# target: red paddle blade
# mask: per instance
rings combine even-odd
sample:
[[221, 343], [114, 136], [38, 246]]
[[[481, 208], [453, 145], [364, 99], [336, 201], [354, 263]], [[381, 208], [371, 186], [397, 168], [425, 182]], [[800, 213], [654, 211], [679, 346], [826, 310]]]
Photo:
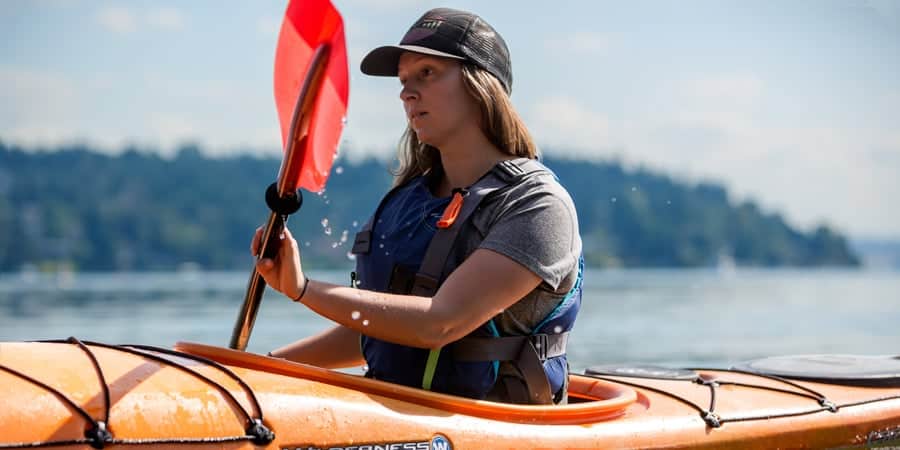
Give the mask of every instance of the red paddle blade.
[[349, 90], [348, 66], [343, 21], [339, 13], [328, 0], [291, 0], [288, 5], [282, 25], [276, 50], [274, 78], [274, 93], [282, 134], [283, 150], [287, 152], [292, 119], [299, 92], [314, 52], [321, 44], [329, 45], [329, 55], [323, 79], [313, 107], [306, 137], [293, 149], [294, 155], [290, 158], [292, 167], [282, 167], [281, 176], [287, 177], [287, 185], [315, 192], [324, 189], [337, 149], [345, 121]]

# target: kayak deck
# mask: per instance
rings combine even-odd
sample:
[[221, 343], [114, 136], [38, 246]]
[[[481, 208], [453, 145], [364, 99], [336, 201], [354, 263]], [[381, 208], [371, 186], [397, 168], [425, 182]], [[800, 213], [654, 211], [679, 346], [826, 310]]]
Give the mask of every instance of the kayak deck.
[[[625, 375], [571, 376], [570, 405], [557, 406], [512, 405], [461, 398], [392, 384], [278, 359], [200, 344], [178, 343], [176, 352], [145, 347], [126, 348], [92, 343], [80, 347], [71, 343], [0, 343], [0, 449], [69, 444], [74, 448], [88, 448], [93, 442], [84, 433], [103, 421], [111, 434], [106, 444], [196, 448], [348, 449], [365, 450], [500, 448], [841, 448], [857, 445], [896, 445], [900, 437], [900, 387], [861, 387], [790, 381], [740, 372], [696, 369], [701, 380], [646, 378]], [[267, 440], [257, 424], [275, 434]]]

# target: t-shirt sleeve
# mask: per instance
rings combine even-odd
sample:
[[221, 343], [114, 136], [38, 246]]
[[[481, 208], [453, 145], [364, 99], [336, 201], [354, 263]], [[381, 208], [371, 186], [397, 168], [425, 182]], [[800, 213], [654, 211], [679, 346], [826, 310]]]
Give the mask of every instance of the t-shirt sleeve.
[[528, 193], [505, 205], [489, 229], [479, 248], [489, 249], [507, 256], [529, 269], [555, 290], [558, 290], [561, 283], [577, 264], [580, 251], [577, 220], [573, 204], [565, 191], [559, 193], [551, 191], [539, 191]]

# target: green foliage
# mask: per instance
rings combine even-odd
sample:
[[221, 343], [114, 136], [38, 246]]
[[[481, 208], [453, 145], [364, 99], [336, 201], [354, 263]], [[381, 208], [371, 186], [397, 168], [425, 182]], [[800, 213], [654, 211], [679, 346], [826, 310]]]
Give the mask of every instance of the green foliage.
[[[250, 267], [249, 240], [253, 230], [268, 218], [263, 194], [278, 172], [280, 160], [243, 156], [207, 158], [194, 146], [185, 146], [171, 159], [129, 148], [118, 156], [104, 155], [76, 145], [49, 152], [34, 152], [0, 145], [0, 271], [13, 271], [29, 264], [40, 268], [66, 266], [81, 270], [170, 270], [188, 262], [209, 269], [237, 269]], [[713, 266], [725, 255], [740, 265], [775, 266], [859, 265], [843, 236], [823, 225], [806, 234], [789, 227], [779, 215], [762, 212], [754, 203], [732, 204], [722, 186], [706, 183], [691, 185], [643, 170], [629, 172], [616, 162], [601, 163], [550, 159], [546, 162], [570, 191], [576, 203], [588, 263], [604, 266]], [[368, 218], [392, 182], [387, 163], [371, 159], [356, 163], [337, 161], [324, 194], [305, 193], [303, 208], [288, 223], [305, 253], [305, 265], [315, 267], [349, 267], [348, 255], [355, 233]]]

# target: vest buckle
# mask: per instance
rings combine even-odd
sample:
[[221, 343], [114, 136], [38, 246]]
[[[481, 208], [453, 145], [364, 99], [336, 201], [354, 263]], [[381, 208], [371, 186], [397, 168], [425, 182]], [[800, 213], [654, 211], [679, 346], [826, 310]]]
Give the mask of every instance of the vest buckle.
[[548, 352], [550, 344], [548, 335], [544, 333], [530, 335], [529, 339], [531, 343], [534, 347], [541, 362], [545, 362], [547, 359]]

